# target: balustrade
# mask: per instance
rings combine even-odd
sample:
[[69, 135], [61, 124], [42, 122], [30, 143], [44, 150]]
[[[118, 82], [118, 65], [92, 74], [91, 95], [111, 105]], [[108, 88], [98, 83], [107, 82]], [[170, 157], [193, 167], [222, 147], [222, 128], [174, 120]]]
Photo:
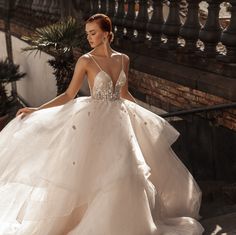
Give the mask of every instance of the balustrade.
[[99, 10], [99, 5], [98, 0], [92, 0], [92, 10], [91, 15], [92, 15], [98, 12]]
[[[84, 19], [98, 12], [106, 14], [110, 16], [113, 22], [115, 37], [115, 44], [118, 46], [127, 43], [131, 45], [137, 44], [145, 47], [147, 39], [149, 40], [149, 48], [161, 48], [170, 52], [175, 52], [178, 48], [178, 53], [191, 53], [191, 55], [202, 56], [206, 58], [212, 58], [225, 63], [236, 63], [236, 0], [230, 0], [226, 1], [218, 0], [209, 0], [205, 1], [197, 0], [127, 0], [94, 0], [78, 1], [74, 0], [71, 5], [77, 11], [82, 11]], [[58, 20], [61, 16], [63, 11], [60, 0], [19, 0], [15, 2], [13, 17], [17, 23], [29, 27], [33, 27], [49, 23]], [[223, 19], [219, 19], [220, 6], [222, 2], [230, 4], [229, 10], [231, 14], [227, 22], [222, 24]], [[204, 19], [201, 18], [202, 14], [202, 10], [198, 5], [202, 2], [209, 4], [204, 13]], [[219, 55], [217, 49], [220, 42], [224, 45], [225, 51]], [[4, 12], [4, 8], [6, 4], [6, 0], [0, 0], [0, 11]], [[197, 42], [202, 42], [203, 46], [200, 51]], [[181, 45], [178, 43], [180, 38], [185, 42]], [[139, 46], [135, 47], [130, 47], [130, 49], [139, 50]], [[229, 25], [223, 30], [221, 26]], [[169, 9], [168, 14], [166, 12], [166, 5]], [[140, 50], [141, 55], [146, 50]]]
[[109, 0], [108, 3], [108, 7], [106, 12], [106, 16], [107, 15], [112, 19], [113, 19], [115, 12], [115, 5], [116, 1], [114, 0]]
[[[51, 4], [49, 8], [49, 11], [51, 15], [51, 21], [55, 21], [59, 19], [60, 19], [60, 12], [61, 14], [60, 8], [60, 4], [59, 0], [51, 0]], [[43, 15], [45, 15], [45, 12], [42, 12]], [[42, 9], [43, 11], [43, 6]]]
[[[90, 0], [86, 0], [83, 4], [84, 5], [80, 4], [82, 5], [83, 15], [83, 16], [85, 20], [89, 18], [92, 11], [91, 7], [92, 5], [91, 6], [91, 2]], [[95, 4], [94, 7], [98, 8], [97, 7], [99, 6]], [[93, 2], [97, 2], [98, 5], [98, 2], [97, 1], [93, 1]]]
[[204, 50], [202, 54], [208, 57], [215, 57], [216, 55], [216, 46], [220, 40], [221, 32], [222, 31], [219, 22], [219, 18], [220, 4], [223, 0], [208, 0], [207, 3], [209, 4], [208, 11], [208, 16], [206, 22], [204, 26], [200, 31], [199, 38], [204, 44]]
[[236, 63], [236, 0], [233, 0], [229, 1], [231, 5], [231, 20], [229, 25], [227, 29], [224, 30], [221, 36], [221, 42], [225, 45], [227, 49], [227, 53], [226, 56], [220, 58], [224, 59], [222, 60], [224, 61], [232, 63]]
[[99, 12], [100, 13], [106, 14], [107, 12], [107, 1], [105, 0], [101, 0], [100, 3], [101, 6]]
[[180, 32], [180, 36], [184, 38], [185, 40], [185, 52], [187, 52], [191, 53], [195, 51], [196, 51], [196, 43], [199, 38], [199, 31], [201, 27], [199, 21], [198, 15], [199, 9], [199, 2], [202, 0], [189, 0], [188, 3], [188, 9], [187, 18], [183, 26], [181, 27]]
[[148, 10], [147, 12], [148, 5], [146, 0], [139, 0], [139, 9], [137, 17], [135, 18], [133, 26], [137, 32], [137, 36], [134, 39], [134, 41], [138, 42], [142, 42], [145, 41], [146, 37], [146, 32], [147, 34], [146, 28], [147, 30], [148, 16]]
[[135, 17], [135, 1], [131, 0], [127, 0], [127, 12], [124, 17], [123, 20], [123, 24], [126, 30], [125, 40], [126, 39], [132, 39], [134, 36], [134, 26], [133, 28]]
[[169, 3], [169, 13], [168, 17], [166, 21], [163, 25], [162, 31], [163, 33], [167, 38], [167, 43], [164, 45], [169, 49], [176, 49], [177, 47], [177, 40], [178, 38], [181, 25], [180, 19], [179, 12], [180, 7], [179, 6], [180, 0], [170, 0]]
[[158, 47], [161, 43], [162, 33], [162, 27], [164, 23], [163, 12], [163, 7], [162, 0], [158, 0], [153, 2], [153, 13], [151, 18], [147, 24], [147, 30], [151, 35], [152, 36], [151, 41], [153, 46], [157, 45]]
[[113, 20], [113, 24], [116, 28], [115, 32], [116, 42], [117, 44], [118, 42], [117, 38], [118, 39], [123, 39], [124, 35], [124, 28], [123, 19], [125, 15], [124, 4], [124, 0], [119, 0], [117, 1], [118, 5], [118, 8], [116, 12], [115, 13]]

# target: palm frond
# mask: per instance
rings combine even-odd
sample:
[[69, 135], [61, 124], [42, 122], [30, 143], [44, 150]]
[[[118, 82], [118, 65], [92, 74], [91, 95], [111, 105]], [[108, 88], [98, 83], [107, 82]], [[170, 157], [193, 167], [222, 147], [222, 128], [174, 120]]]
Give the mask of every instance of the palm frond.
[[0, 63], [0, 83], [7, 83], [15, 81], [17, 81], [26, 75], [27, 74], [19, 72], [19, 65], [12, 63], [7, 59], [3, 60], [5, 61], [1, 60]]
[[75, 19], [70, 17], [63, 20], [53, 24], [40, 28], [36, 28], [35, 33], [31, 36], [23, 36], [22, 39], [28, 42], [31, 45], [24, 48], [23, 47], [23, 51], [38, 50], [42, 50], [50, 53], [51, 52], [55, 54], [65, 53], [73, 49], [73, 47], [81, 45], [81, 43], [84, 43], [84, 39], [81, 32], [84, 32], [77, 29], [79, 28]]
[[17, 81], [26, 75], [23, 73], [19, 72], [19, 65], [12, 63], [7, 59], [0, 61], [0, 116], [7, 114], [13, 100], [13, 99], [8, 93], [6, 87], [7, 84], [11, 82]]
[[36, 29], [33, 35], [29, 36], [24, 36], [21, 38], [30, 44], [21, 50], [26, 51], [35, 51], [35, 55], [43, 51], [49, 54], [53, 55], [54, 58], [48, 61], [49, 65], [53, 68], [53, 74], [55, 75], [57, 90], [58, 95], [64, 92], [68, 86], [73, 74], [74, 69], [76, 61], [73, 52], [73, 48], [79, 48], [80, 51], [85, 51], [87, 43], [86, 37], [84, 31], [84, 26], [82, 18], [81, 19], [77, 18], [77, 20], [71, 17], [65, 19], [54, 24], [48, 25], [44, 27]]

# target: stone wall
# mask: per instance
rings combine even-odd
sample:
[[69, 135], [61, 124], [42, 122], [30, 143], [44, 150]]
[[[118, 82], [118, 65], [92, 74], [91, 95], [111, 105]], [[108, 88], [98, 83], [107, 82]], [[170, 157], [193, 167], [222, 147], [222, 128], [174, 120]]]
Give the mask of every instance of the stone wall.
[[[221, 97], [195, 89], [185, 86], [179, 84], [175, 82], [169, 81], [165, 79], [135, 70], [131, 68], [129, 76], [129, 81], [131, 89], [135, 92], [135, 91], [145, 95], [145, 99], [148, 104], [161, 108], [169, 112], [177, 110], [181, 110], [220, 104], [230, 103], [231, 101]], [[217, 111], [211, 114], [210, 118], [214, 120], [214, 125], [220, 125], [230, 129], [236, 131], [236, 109], [230, 109], [222, 111]]]

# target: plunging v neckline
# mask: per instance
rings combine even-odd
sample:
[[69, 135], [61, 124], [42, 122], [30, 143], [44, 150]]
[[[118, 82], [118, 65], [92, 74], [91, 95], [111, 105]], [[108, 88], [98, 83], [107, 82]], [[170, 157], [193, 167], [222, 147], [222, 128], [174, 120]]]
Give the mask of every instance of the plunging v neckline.
[[116, 81], [114, 82], [109, 74], [105, 71], [101, 69], [95, 76], [94, 81], [95, 81], [98, 75], [102, 72], [109, 78], [111, 83], [112, 83], [113, 91], [114, 94], [114, 91], [121, 76], [122, 72], [125, 74], [123, 69], [121, 69], [121, 70]]
[[117, 80], [114, 82], [111, 76], [105, 71], [104, 71], [95, 59], [92, 54], [88, 53], [91, 57], [100, 70], [99, 73], [98, 71], [94, 78], [94, 83], [98, 75], [102, 72], [109, 78], [111, 83], [112, 83], [113, 93], [114, 93], [116, 87], [119, 80], [121, 76], [122, 72], [126, 75], [123, 69], [123, 58], [121, 53], [122, 65], [122, 67], [118, 76]]

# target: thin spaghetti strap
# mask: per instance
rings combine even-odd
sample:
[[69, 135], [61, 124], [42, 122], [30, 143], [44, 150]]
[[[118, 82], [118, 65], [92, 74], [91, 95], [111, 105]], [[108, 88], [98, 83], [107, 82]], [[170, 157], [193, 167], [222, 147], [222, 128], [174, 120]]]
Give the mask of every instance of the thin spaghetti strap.
[[87, 53], [92, 59], [101, 71], [104, 71], [102, 69], [97, 62], [93, 56], [89, 53]]
[[122, 71], [123, 69], [123, 54], [121, 53], [122, 66]]

